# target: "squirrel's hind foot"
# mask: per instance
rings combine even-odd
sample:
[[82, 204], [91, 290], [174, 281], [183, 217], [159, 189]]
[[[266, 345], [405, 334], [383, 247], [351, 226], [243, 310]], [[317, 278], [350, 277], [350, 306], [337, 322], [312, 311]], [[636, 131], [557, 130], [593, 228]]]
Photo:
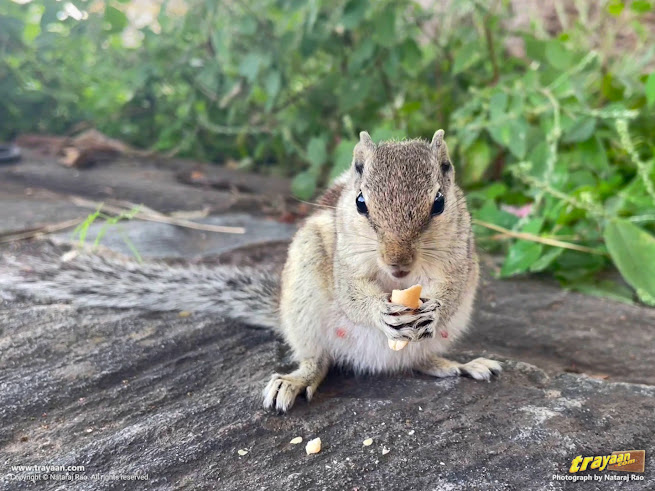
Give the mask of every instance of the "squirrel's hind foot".
[[438, 378], [457, 376], [468, 376], [477, 380], [482, 380], [489, 381], [493, 375], [498, 375], [502, 370], [501, 364], [497, 361], [484, 358], [477, 358], [467, 363], [461, 363], [438, 357], [433, 357], [426, 363], [417, 368], [418, 371]]

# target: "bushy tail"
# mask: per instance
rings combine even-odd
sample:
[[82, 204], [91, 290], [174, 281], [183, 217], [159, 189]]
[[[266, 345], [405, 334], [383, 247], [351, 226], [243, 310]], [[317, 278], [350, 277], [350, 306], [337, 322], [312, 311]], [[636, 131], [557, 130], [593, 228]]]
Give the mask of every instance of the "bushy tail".
[[5, 257], [0, 263], [0, 290], [20, 293], [39, 298], [69, 301], [75, 305], [92, 307], [133, 308], [154, 311], [185, 311], [214, 314], [233, 318], [251, 324], [274, 328], [278, 325], [277, 309], [279, 290], [279, 278], [274, 274], [252, 268], [241, 268], [230, 266], [203, 267], [199, 266], [173, 266], [158, 262], [140, 263], [109, 255], [72, 251], [63, 254], [55, 248], [49, 247], [37, 256]]

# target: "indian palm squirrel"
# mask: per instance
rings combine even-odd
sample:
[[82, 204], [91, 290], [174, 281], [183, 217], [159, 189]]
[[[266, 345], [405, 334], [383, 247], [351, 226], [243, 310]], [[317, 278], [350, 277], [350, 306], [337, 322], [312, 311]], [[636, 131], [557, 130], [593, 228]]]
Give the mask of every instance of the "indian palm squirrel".
[[[263, 391], [264, 406], [282, 412], [289, 410], [302, 392], [309, 400], [333, 364], [371, 373], [415, 370], [437, 377], [464, 375], [483, 381], [502, 371], [498, 361], [481, 358], [461, 364], [441, 356], [468, 328], [479, 276], [479, 269], [470, 217], [463, 193], [454, 180], [455, 172], [445, 143], [443, 130], [438, 130], [430, 142], [422, 140], [391, 141], [375, 144], [367, 132], [362, 132], [353, 153], [352, 166], [338, 178], [319, 200], [317, 211], [304, 222], [292, 240], [281, 279], [272, 273], [251, 268], [176, 266], [155, 262], [139, 263], [105, 254], [81, 253], [74, 257], [5, 259], [0, 268], [0, 287], [57, 300], [68, 300], [78, 305], [163, 311], [182, 310], [216, 314], [275, 329], [289, 345], [298, 368], [289, 374], [274, 374]], [[420, 306], [415, 310], [390, 302], [390, 290], [406, 288], [417, 283], [423, 286]], [[388, 348], [388, 340], [410, 340], [406, 348], [398, 352]]]

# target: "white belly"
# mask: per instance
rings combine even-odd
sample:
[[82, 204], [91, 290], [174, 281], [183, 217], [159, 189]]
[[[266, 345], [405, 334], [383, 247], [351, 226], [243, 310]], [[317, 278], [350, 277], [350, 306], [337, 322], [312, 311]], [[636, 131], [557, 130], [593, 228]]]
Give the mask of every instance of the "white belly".
[[418, 342], [411, 342], [402, 351], [394, 351], [389, 348], [387, 337], [379, 330], [373, 327], [354, 324], [342, 314], [336, 314], [330, 319], [326, 319], [323, 328], [329, 354], [335, 364], [349, 367], [358, 372], [391, 372], [405, 370], [414, 368], [431, 355], [444, 352], [450, 340], [438, 337], [433, 339], [425, 339]]

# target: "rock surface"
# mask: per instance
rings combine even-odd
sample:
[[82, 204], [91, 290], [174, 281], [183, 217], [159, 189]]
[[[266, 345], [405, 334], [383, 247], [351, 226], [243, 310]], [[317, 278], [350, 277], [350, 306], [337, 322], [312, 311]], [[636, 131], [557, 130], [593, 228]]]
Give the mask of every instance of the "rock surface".
[[[284, 417], [262, 410], [260, 392], [272, 371], [288, 369], [284, 344], [268, 331], [248, 327], [226, 319], [99, 309], [77, 309], [65, 304], [39, 302], [0, 291], [0, 489], [33, 488], [32, 483], [6, 480], [15, 465], [84, 465], [82, 489], [123, 489], [135, 483], [91, 480], [95, 474], [148, 474], [138, 487], [157, 489], [485, 489], [652, 489], [655, 485], [653, 450], [655, 438], [655, 310], [564, 292], [554, 285], [531, 279], [500, 281], [485, 276], [472, 331], [451, 355], [462, 361], [482, 354], [505, 362], [502, 377], [486, 384], [463, 378], [438, 380], [423, 375], [357, 376], [347, 372], [332, 371], [309, 405], [303, 399]], [[140, 253], [179, 261], [249, 263], [278, 269], [284, 256], [285, 242], [294, 228], [268, 220], [255, 211], [256, 216], [226, 215], [209, 219], [222, 221], [249, 220], [253, 234], [242, 240], [160, 225], [140, 227], [132, 239]], [[0, 171], [0, 203], [21, 203], [0, 208], [0, 231], [86, 214], [68, 202], [64, 178], [46, 192], [47, 179], [30, 181], [19, 165]], [[647, 456], [644, 481], [577, 483], [553, 480], [553, 474], [566, 474], [573, 458], [643, 448]], [[201, 208], [196, 189], [170, 180], [170, 169], [148, 168], [150, 179], [141, 190], [143, 201], [154, 207], [159, 202], [149, 192], [156, 188], [170, 198], [165, 211]], [[118, 182], [125, 166], [113, 164], [83, 172], [86, 183], [111, 178]], [[39, 242], [5, 244], [1, 252], [39, 251]], [[305, 442], [320, 436], [324, 448], [318, 455], [305, 455]], [[232, 210], [231, 206], [212, 194], [219, 211]], [[304, 443], [291, 446], [290, 439], [301, 435]], [[46, 168], [52, 175], [76, 171]], [[133, 181], [128, 192], [138, 194], [138, 181]], [[113, 196], [126, 200], [118, 186]], [[49, 482], [45, 487], [56, 489], [61, 483]], [[603, 471], [599, 476], [628, 474]], [[96, 198], [93, 185], [86, 196]], [[34, 188], [25, 196], [23, 186]], [[75, 187], [75, 195], [88, 188]], [[361, 445], [369, 437], [373, 445]]]

